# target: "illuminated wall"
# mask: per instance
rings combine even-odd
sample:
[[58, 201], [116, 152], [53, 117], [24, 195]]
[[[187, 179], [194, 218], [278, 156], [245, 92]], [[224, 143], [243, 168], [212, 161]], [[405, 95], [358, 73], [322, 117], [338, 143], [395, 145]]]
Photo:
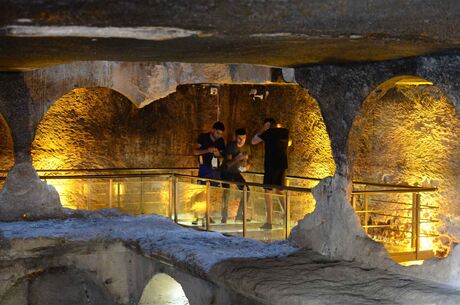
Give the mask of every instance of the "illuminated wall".
[[[422, 186], [439, 186], [438, 193], [422, 193], [422, 205], [428, 205], [439, 206], [439, 216], [434, 217], [441, 219], [440, 223], [421, 226], [422, 233], [433, 234], [443, 233], [446, 229], [442, 220], [451, 217], [455, 218], [459, 216], [460, 188], [460, 121], [454, 107], [451, 103], [436, 86], [397, 86], [388, 90], [383, 97], [373, 94], [365, 101], [362, 107], [360, 116], [356, 118], [351, 131], [348, 145], [350, 160], [352, 160], [352, 176], [354, 180], [374, 182], [399, 183]], [[447, 250], [442, 248], [450, 243], [449, 239], [444, 236], [434, 240], [435, 245], [440, 251], [439, 255], [444, 255]], [[421, 213], [423, 218], [433, 218], [433, 211], [426, 210]], [[428, 239], [421, 242], [429, 245]]]
[[[273, 117], [290, 129], [293, 144], [289, 149], [289, 174], [322, 178], [333, 174], [335, 170], [329, 139], [316, 101], [308, 95], [307, 91], [296, 85], [212, 85], [218, 89], [218, 95], [211, 95], [210, 85], [180, 85], [174, 94], [139, 109], [123, 96], [112, 90], [105, 88], [86, 88], [74, 89], [54, 103], [47, 112], [38, 127], [32, 149], [33, 163], [36, 169], [134, 168], [197, 167], [197, 159], [193, 155], [193, 148], [199, 133], [209, 131], [214, 121], [218, 119], [226, 124], [226, 138], [231, 139], [236, 128], [245, 127], [249, 130], [249, 139], [262, 125], [264, 118]], [[263, 172], [263, 145], [251, 147], [253, 170]], [[293, 204], [293, 211], [296, 220], [312, 209], [314, 205], [306, 205]], [[254, 87], [264, 98], [254, 100], [248, 93]], [[78, 206], [69, 202], [77, 195], [69, 195], [68, 199], [60, 198], [66, 206]], [[81, 186], [83, 196], [91, 192], [91, 187]], [[90, 199], [88, 205], [97, 206], [95, 199]], [[66, 185], [56, 185], [57, 188], [65, 189]], [[308, 187], [314, 185], [302, 185]]]
[[[268, 85], [264, 86], [238, 85], [219, 86], [219, 96], [211, 95], [208, 85], [184, 85], [179, 87], [176, 93], [166, 98], [139, 109], [118, 93], [106, 88], [75, 89], [52, 105], [39, 125], [32, 148], [34, 166], [38, 169], [152, 167], [192, 167], [197, 166], [196, 158], [192, 156], [194, 144], [200, 132], [208, 131], [213, 122], [218, 118], [226, 124], [226, 137], [231, 138], [233, 129], [246, 126], [251, 136], [259, 129], [264, 118], [270, 115], [290, 128], [293, 144], [289, 151], [289, 174], [322, 177], [333, 174], [335, 167], [331, 154], [330, 144], [317, 103], [301, 87], [292, 85]], [[263, 146], [253, 147], [254, 170], [263, 171]], [[269, 95], [263, 100], [253, 100], [248, 93], [253, 86], [261, 92], [269, 91]]]

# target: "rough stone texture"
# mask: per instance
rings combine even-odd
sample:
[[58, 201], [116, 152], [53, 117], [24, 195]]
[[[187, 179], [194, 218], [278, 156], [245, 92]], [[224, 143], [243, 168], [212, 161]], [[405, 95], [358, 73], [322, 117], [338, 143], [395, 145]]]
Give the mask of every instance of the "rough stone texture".
[[317, 203], [314, 212], [306, 216], [292, 231], [290, 240], [300, 247], [311, 249], [327, 256], [349, 260], [357, 260], [363, 263], [373, 266], [383, 266], [393, 263], [382, 245], [370, 240], [365, 234], [353, 209], [347, 200], [347, 182], [346, 178], [337, 175], [322, 180], [313, 190], [313, 194]]
[[[351, 131], [349, 141], [349, 157], [352, 163], [352, 176], [354, 180], [363, 181], [393, 183], [438, 187], [438, 192], [422, 194], [422, 204], [440, 207], [439, 211], [424, 208], [421, 215], [422, 219], [437, 218], [437, 211], [444, 220], [438, 224], [422, 224], [422, 234], [433, 234], [449, 232], [451, 224], [459, 215], [460, 159], [460, 121], [452, 104], [436, 86], [405, 86], [391, 89], [383, 96], [376, 94], [369, 97], [363, 105], [360, 114], [356, 119]], [[390, 200], [402, 202], [412, 202], [412, 194], [408, 196], [395, 196]], [[387, 222], [388, 218], [372, 215], [374, 222]], [[422, 243], [428, 248], [431, 244], [433, 239], [423, 238]], [[453, 229], [451, 233], [458, 241], [459, 237]], [[447, 254], [448, 250], [441, 248], [438, 250]], [[396, 240], [405, 236], [392, 236]], [[398, 208], [387, 204], [386, 208]], [[404, 242], [410, 242], [406, 235]], [[379, 209], [376, 204], [373, 209]]]
[[455, 290], [445, 287], [443, 292], [433, 290], [433, 283], [426, 281], [416, 281], [410, 277], [376, 268], [370, 268], [354, 262], [336, 260], [324, 257], [310, 250], [303, 250], [287, 257], [273, 259], [249, 260], [234, 259], [216, 265], [211, 272], [213, 279], [222, 286], [226, 286], [249, 295], [256, 295], [268, 304], [279, 305], [292, 305], [341, 304], [358, 305], [381, 304], [389, 305], [398, 304], [416, 305], [423, 304], [458, 304], [460, 298]]
[[360, 225], [358, 218], [347, 200], [346, 194], [349, 184], [344, 177], [336, 175], [322, 180], [313, 190], [316, 202], [316, 210], [311, 214], [307, 215], [292, 231], [290, 239], [295, 245], [315, 251], [330, 258], [355, 261], [371, 268], [381, 268], [397, 273], [456, 286], [460, 285], [460, 263], [460, 247], [456, 246], [448, 258], [427, 260], [421, 265], [404, 268], [391, 260], [383, 245], [376, 242], [367, 237]]
[[[232, 139], [234, 130], [240, 127], [247, 127], [249, 134], [248, 140], [259, 129], [265, 117], [272, 116], [290, 128], [293, 144], [289, 151], [290, 175], [322, 177], [333, 174], [334, 169], [329, 140], [316, 102], [301, 87], [294, 85], [181, 85], [175, 94], [145, 107], [139, 110], [121, 95], [107, 89], [76, 89], [56, 102], [48, 111], [38, 128], [32, 150], [34, 165], [36, 169], [48, 169], [138, 167], [197, 167], [197, 161], [193, 154], [193, 148], [199, 133], [209, 130], [217, 117], [226, 124], [226, 139]], [[254, 171], [263, 171], [263, 146], [251, 147], [253, 166]], [[251, 88], [256, 88], [261, 94], [270, 93], [262, 100], [253, 100], [248, 94]], [[219, 89], [219, 96], [210, 95], [210, 89], [213, 86]]]
[[[54, 283], [61, 277], [54, 277], [49, 270], [74, 270], [75, 276], [84, 275], [78, 286], [103, 287], [117, 304], [137, 304], [146, 286], [156, 274], [167, 274], [180, 283], [191, 305], [265, 305], [302, 304], [310, 305], [323, 304], [389, 304], [416, 305], [440, 304], [444, 305], [459, 304], [460, 292], [452, 288], [383, 269], [370, 267], [357, 262], [332, 259], [310, 250], [303, 250], [289, 255], [273, 252], [276, 257], [256, 258], [248, 254], [252, 251], [257, 256], [272, 246], [252, 240], [225, 237], [215, 233], [191, 231], [175, 225], [169, 221], [154, 216], [144, 217], [125, 216], [109, 218], [99, 217], [78, 220], [0, 223], [0, 226], [11, 246], [0, 258], [0, 303], [4, 304], [4, 297], [8, 296], [14, 300], [16, 305], [23, 305], [27, 290], [22, 284], [47, 273], [47, 283]], [[53, 290], [43, 293], [47, 295], [53, 295]], [[195, 248], [186, 250], [192, 243]], [[180, 237], [170, 238], [173, 234]], [[203, 269], [203, 264], [209, 266]]]
[[62, 65], [27, 73], [0, 73], [0, 111], [11, 131], [14, 145], [14, 152], [17, 162], [30, 161], [30, 146], [34, 137], [35, 129], [48, 109], [55, 101], [75, 88], [84, 87], [107, 87], [126, 95], [133, 102], [138, 106], [147, 104], [157, 99], [164, 97], [173, 92], [178, 84], [202, 82], [263, 82], [261, 83], [272, 81], [273, 68], [238, 64], [195, 64], [138, 62], [134, 63], [122, 63], [102, 61], [96, 62], [80, 62], [66, 65]]
[[33, 133], [34, 129], [31, 123], [31, 118], [34, 112], [30, 103], [31, 99], [28, 90], [21, 73], [0, 73], [0, 112], [9, 127], [13, 141], [14, 153], [14, 158], [17, 163], [31, 161], [30, 150], [30, 145], [33, 139]]
[[312, 97], [316, 99], [320, 107], [331, 141], [332, 149], [337, 168], [341, 174], [349, 175], [348, 163], [346, 153], [348, 136], [353, 122], [362, 104], [372, 91], [384, 83], [387, 90], [393, 86], [395, 82], [404, 78], [403, 76], [418, 77], [433, 82], [435, 86], [439, 87], [449, 99], [457, 108], [460, 104], [460, 85], [458, 67], [460, 56], [440, 56], [438, 57], [419, 57], [410, 59], [351, 65], [327, 65], [297, 68], [295, 74], [295, 78], [300, 85], [306, 89]]
[[36, 275], [28, 284], [28, 297], [30, 305], [50, 305], [73, 304], [92, 304], [109, 305], [114, 303], [111, 297], [107, 290], [101, 285], [95, 282], [91, 273], [78, 271], [73, 268], [55, 268], [46, 270], [43, 274]]
[[6, 122], [0, 114], [0, 168], [9, 170], [14, 164], [13, 142], [10, 130]]
[[459, 45], [460, 37], [455, 29], [459, 27], [459, 6], [455, 0], [438, 1], [400, 0], [363, 2], [354, 0], [338, 1], [304, 1], [300, 0], [284, 1], [269, 0], [259, 1], [247, 1], [241, 0], [229, 2], [224, 0], [208, 1], [154, 1], [150, 2], [117, 0], [108, 4], [101, 0], [84, 3], [66, 0], [54, 4], [47, 1], [4, 0], [0, 17], [0, 45], [5, 47], [1, 49], [0, 65], [4, 69], [24, 69], [77, 60], [114, 60], [137, 61], [142, 60], [192, 62], [241, 62], [281, 66], [352, 61], [373, 61], [429, 54], [438, 51], [455, 50]]
[[[296, 69], [296, 80], [304, 87], [308, 89], [310, 93], [319, 103], [331, 141], [332, 149], [336, 163], [338, 174], [351, 178], [352, 173], [350, 167], [351, 163], [347, 156], [348, 140], [352, 124], [359, 112], [362, 103], [373, 91], [376, 96], [384, 96], [399, 80], [416, 77], [433, 82], [446, 96], [458, 111], [460, 88], [458, 71], [457, 67], [460, 60], [457, 56], [443, 56], [439, 57], [423, 57], [407, 60], [392, 61], [366, 64], [365, 65], [331, 66], [312, 67]], [[453, 215], [445, 220], [445, 228], [449, 227], [449, 232], [443, 229], [444, 232], [455, 234], [458, 218]], [[408, 159], [417, 157], [414, 153], [399, 147], [397, 157]], [[446, 132], [444, 126], [450, 125], [450, 135], [456, 127], [455, 123], [439, 122], [437, 126]], [[454, 120], [453, 110], [446, 106], [444, 114]], [[455, 156], [450, 154], [448, 163], [441, 162], [447, 166], [455, 165]], [[455, 174], [450, 175], [451, 183], [455, 186], [458, 179]], [[450, 149], [455, 147], [455, 142], [449, 139]], [[444, 173], [454, 172], [449, 168], [443, 168]], [[422, 185], [427, 178], [423, 177], [417, 184]], [[422, 127], [413, 125], [415, 129], [409, 132], [418, 133], [417, 128]], [[429, 173], [431, 169], [423, 168]], [[429, 160], [433, 165], [436, 161]], [[401, 148], [406, 155], [401, 154]], [[398, 159], [399, 164], [404, 159]]]
[[38, 175], [30, 163], [24, 162], [15, 165], [8, 174], [4, 186], [0, 195], [0, 220], [5, 221], [24, 219], [35, 219], [57, 217], [63, 216], [63, 213], [58, 194], [53, 186], [48, 185], [39, 179]]
[[73, 89], [81, 87], [107, 87], [119, 92], [124, 95], [140, 108], [152, 102], [165, 97], [174, 92], [178, 85], [208, 82], [221, 83], [237, 83], [242, 82], [261, 83], [270, 82], [272, 78], [272, 69], [268, 67], [240, 64], [197, 64], [168, 62], [164, 63], [148, 62], [123, 62], [95, 61], [91, 62], [79, 62], [46, 68], [24, 73], [24, 77], [28, 87], [32, 101], [38, 107], [36, 119], [40, 119], [48, 107], [53, 104], [56, 100]]

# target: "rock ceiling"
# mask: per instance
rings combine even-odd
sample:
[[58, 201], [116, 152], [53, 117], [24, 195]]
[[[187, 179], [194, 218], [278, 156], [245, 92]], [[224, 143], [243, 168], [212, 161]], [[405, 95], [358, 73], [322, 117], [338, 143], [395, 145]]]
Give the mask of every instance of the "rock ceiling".
[[23, 70], [80, 60], [205, 62], [210, 63], [246, 63], [276, 66], [295, 66], [320, 63], [345, 63], [363, 61], [375, 61], [445, 52], [456, 52], [460, 43], [460, 34], [456, 30], [460, 25], [460, 7], [455, 0], [443, 1], [398, 0], [382, 1], [331, 0], [321, 1], [234, 0], [167, 1], [117, 0], [108, 3], [102, 0], [88, 1], [2, 0], [0, 15], [0, 70]]

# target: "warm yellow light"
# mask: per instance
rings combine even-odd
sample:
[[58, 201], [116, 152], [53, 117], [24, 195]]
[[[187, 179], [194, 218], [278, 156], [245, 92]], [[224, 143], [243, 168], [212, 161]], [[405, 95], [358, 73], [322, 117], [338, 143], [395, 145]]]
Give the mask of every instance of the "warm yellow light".
[[404, 79], [396, 82], [395, 85], [398, 86], [411, 86], [428, 85], [430, 86], [434, 84], [432, 82], [420, 79], [415, 78], [413, 79]]
[[403, 266], [409, 266], [418, 265], [422, 265], [424, 261], [422, 260], [416, 260], [412, 261], [400, 262], [399, 264]]

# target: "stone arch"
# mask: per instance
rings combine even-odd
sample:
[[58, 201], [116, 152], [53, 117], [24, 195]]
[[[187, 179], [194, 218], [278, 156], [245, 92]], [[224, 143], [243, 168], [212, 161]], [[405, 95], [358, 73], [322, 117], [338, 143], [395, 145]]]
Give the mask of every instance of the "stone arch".
[[[131, 103], [122, 95], [111, 89], [98, 87], [74, 89], [56, 101], [48, 110], [39, 124], [32, 147], [33, 165], [38, 169], [137, 167], [185, 167], [197, 166], [192, 151], [193, 144], [199, 133], [208, 130], [216, 118], [216, 108], [209, 92], [209, 86], [217, 86], [221, 95], [221, 119], [227, 126], [227, 138], [231, 139], [232, 131], [239, 127], [247, 127], [249, 134], [255, 133], [266, 116], [272, 116], [289, 127], [294, 138], [290, 154], [290, 175], [323, 177], [334, 174], [335, 167], [330, 146], [330, 142], [318, 104], [303, 88], [297, 85], [261, 84], [200, 84], [200, 85], [178, 85], [176, 92], [165, 98], [139, 109]], [[253, 101], [248, 94], [249, 90], [254, 87], [270, 94], [262, 101]], [[263, 152], [260, 146], [255, 151], [255, 169], [262, 171]], [[91, 163], [83, 158], [90, 150], [92, 154]], [[163, 156], [167, 154], [168, 158], [152, 158], [152, 155]], [[93, 145], [95, 151], [85, 148], [87, 144]], [[125, 141], [129, 141], [133, 146], [127, 145]]]
[[2, 114], [0, 114], [0, 169], [4, 171], [8, 171], [14, 164], [14, 157], [13, 140], [10, 128], [8, 124], [4, 118]]
[[13, 286], [6, 291], [0, 300], [1, 304], [22, 305], [47, 305], [70, 304], [96, 304], [105, 305], [114, 304], [113, 298], [102, 282], [99, 281], [94, 275], [89, 272], [70, 267], [53, 267], [43, 270], [41, 270], [18, 279]]
[[148, 148], [155, 144], [151, 132], [155, 131], [149, 119], [152, 113], [152, 109], [138, 109], [129, 99], [112, 89], [101, 87], [87, 87], [74, 89], [57, 100], [48, 110], [38, 125], [31, 151], [35, 169], [53, 169], [112, 168], [147, 167], [152, 160]]
[[139, 305], [160, 305], [164, 304], [179, 305], [189, 305], [189, 301], [180, 283], [170, 276], [165, 273], [158, 273], [152, 277], [152, 278], [147, 284], [142, 293], [139, 303]]
[[[362, 104], [359, 115], [355, 117], [348, 138], [347, 153], [350, 164], [350, 170], [353, 180], [359, 180], [368, 182], [393, 183], [438, 187], [438, 192], [422, 194], [422, 204], [438, 206], [440, 218], [458, 219], [458, 205], [460, 201], [460, 194], [456, 191], [460, 185], [460, 120], [452, 103], [442, 90], [427, 80], [416, 76], [398, 76], [385, 81], [372, 91]], [[449, 238], [442, 236], [436, 239], [430, 238], [422, 239], [422, 247], [428, 249], [433, 246], [440, 256], [447, 255], [450, 242]], [[422, 225], [421, 229], [423, 234], [435, 234], [447, 232], [446, 224], [441, 221], [437, 224]], [[429, 211], [423, 210], [423, 218], [433, 217]]]

